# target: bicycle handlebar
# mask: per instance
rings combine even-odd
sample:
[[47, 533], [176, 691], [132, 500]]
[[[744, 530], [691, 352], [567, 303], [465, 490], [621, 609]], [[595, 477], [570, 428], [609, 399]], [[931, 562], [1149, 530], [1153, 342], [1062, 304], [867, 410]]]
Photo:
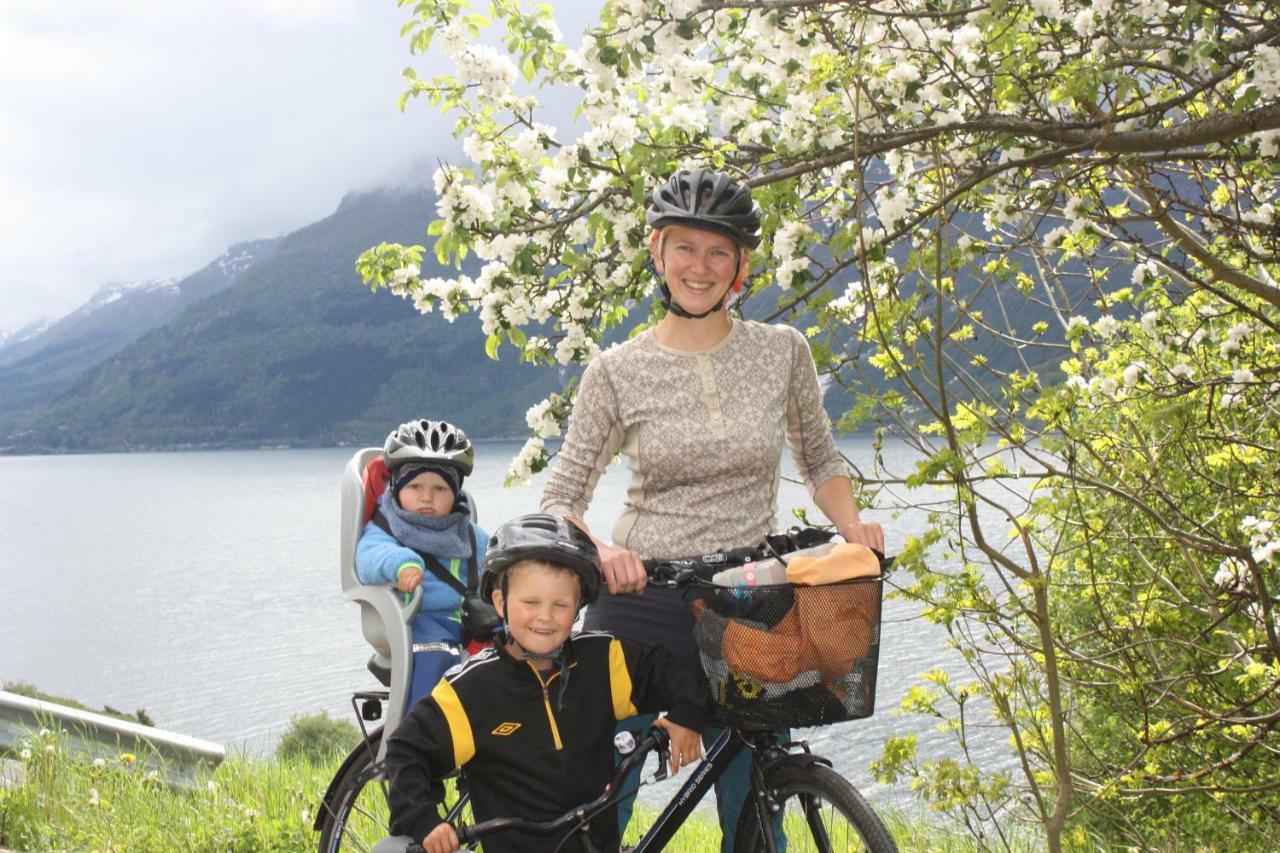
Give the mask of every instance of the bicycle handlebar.
[[[720, 552], [703, 556], [660, 560], [654, 559], [642, 561], [650, 584], [661, 587], [678, 588], [694, 584], [711, 585], [713, 576], [721, 571], [745, 564], [748, 558], [736, 552]], [[879, 559], [882, 577], [890, 570], [895, 560], [874, 549], [870, 549]]]

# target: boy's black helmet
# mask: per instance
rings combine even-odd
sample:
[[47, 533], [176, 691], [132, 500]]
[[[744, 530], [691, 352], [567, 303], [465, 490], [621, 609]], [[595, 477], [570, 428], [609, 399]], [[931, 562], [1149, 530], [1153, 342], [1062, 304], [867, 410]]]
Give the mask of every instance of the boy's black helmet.
[[671, 225], [683, 225], [723, 233], [744, 246], [754, 250], [761, 241], [761, 210], [751, 197], [749, 188], [725, 174], [709, 170], [681, 170], [655, 189], [651, 196], [651, 203], [646, 213], [646, 221], [653, 229]]
[[484, 559], [483, 571], [478, 585], [481, 599], [492, 601], [493, 592], [500, 584], [507, 569], [519, 561], [531, 559], [563, 566], [571, 570], [578, 576], [581, 586], [581, 606], [593, 603], [598, 595], [601, 581], [598, 549], [589, 536], [576, 525], [560, 517], [543, 513], [535, 513], [518, 517], [500, 526], [491, 537]]
[[406, 422], [390, 433], [384, 443], [383, 456], [388, 470], [394, 470], [409, 463], [445, 465], [455, 468], [464, 476], [469, 476], [473, 471], [474, 451], [470, 441], [461, 429], [447, 422], [422, 419]]

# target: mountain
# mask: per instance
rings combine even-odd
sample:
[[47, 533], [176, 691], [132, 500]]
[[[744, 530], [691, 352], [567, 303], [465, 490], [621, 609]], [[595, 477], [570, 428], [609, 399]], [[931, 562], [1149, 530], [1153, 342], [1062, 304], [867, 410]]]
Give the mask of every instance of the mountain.
[[235, 245], [222, 256], [186, 278], [161, 280], [137, 284], [109, 284], [100, 289], [87, 303], [61, 319], [19, 331], [0, 341], [0, 414], [26, 411], [50, 402], [69, 389], [78, 377], [153, 329], [163, 325], [185, 309], [233, 284], [244, 272], [271, 253], [274, 240], [261, 240]]
[[[423, 227], [433, 214], [433, 197], [424, 189], [348, 195], [332, 215], [275, 241], [270, 254], [241, 271], [232, 285], [194, 304], [81, 375], [53, 403], [26, 417], [0, 420], [0, 450], [11, 452], [95, 451], [226, 446], [311, 446], [380, 442], [394, 425], [415, 416], [452, 419], [477, 438], [523, 434], [525, 410], [561, 382], [555, 371], [520, 364], [510, 357], [495, 363], [485, 356], [477, 318], [470, 314], [450, 324], [438, 314], [420, 315], [409, 302], [382, 291], [370, 293], [353, 270], [358, 253], [380, 241], [424, 242]], [[424, 260], [423, 275], [451, 275]]]

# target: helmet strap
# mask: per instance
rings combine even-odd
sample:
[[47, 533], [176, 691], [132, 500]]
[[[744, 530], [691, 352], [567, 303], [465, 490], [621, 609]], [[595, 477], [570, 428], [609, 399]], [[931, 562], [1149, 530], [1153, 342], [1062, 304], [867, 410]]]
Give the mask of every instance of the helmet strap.
[[723, 308], [728, 294], [728, 290], [716, 305], [706, 311], [696, 314], [687, 311], [674, 300], [668, 286], [664, 281], [661, 285], [661, 302], [667, 310], [679, 317], [690, 319], [703, 319], [717, 312]]

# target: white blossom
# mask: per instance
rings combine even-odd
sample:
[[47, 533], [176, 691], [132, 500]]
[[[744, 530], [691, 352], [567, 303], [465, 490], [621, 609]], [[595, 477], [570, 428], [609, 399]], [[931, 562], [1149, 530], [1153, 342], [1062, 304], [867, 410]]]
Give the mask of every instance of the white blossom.
[[1062, 0], [1031, 0], [1030, 4], [1035, 13], [1055, 21], [1066, 21], [1066, 13], [1064, 9]]
[[1244, 323], [1240, 323], [1232, 326], [1227, 332], [1220, 346], [1220, 352], [1224, 357], [1240, 349], [1243, 341], [1248, 336], [1250, 329], [1248, 325]]
[[478, 165], [493, 158], [494, 152], [494, 146], [492, 142], [483, 139], [473, 134], [467, 136], [463, 142], [463, 150], [467, 157]]
[[1119, 328], [1119, 323], [1112, 315], [1102, 315], [1094, 324], [1095, 331], [1104, 339], [1110, 339], [1115, 335]]
[[890, 190], [878, 196], [877, 210], [886, 230], [891, 232], [906, 218], [911, 205], [911, 199], [907, 192], [895, 193]]
[[513, 460], [507, 475], [508, 484], [528, 485], [533, 476], [532, 465], [542, 458], [545, 444], [541, 437], [531, 437], [525, 443], [521, 450]]
[[1054, 250], [1060, 247], [1061, 243], [1072, 233], [1070, 228], [1066, 226], [1059, 226], [1052, 229], [1044, 235], [1042, 242], [1045, 250]]
[[1096, 26], [1095, 19], [1096, 13], [1092, 7], [1086, 7], [1078, 12], [1073, 21], [1073, 29], [1079, 34], [1085, 36], [1091, 35], [1094, 31]]
[[1130, 389], [1136, 387], [1142, 376], [1147, 373], [1147, 367], [1144, 363], [1139, 361], [1129, 365], [1123, 372], [1122, 376], [1125, 387]]
[[1265, 157], [1276, 157], [1280, 156], [1280, 129], [1272, 129], [1252, 135], [1258, 140], [1260, 153]]
[[1247, 566], [1237, 558], [1227, 558], [1222, 561], [1213, 579], [1216, 586], [1225, 591], [1242, 592], [1247, 590], [1246, 572]]
[[526, 423], [535, 435], [543, 438], [558, 437], [561, 433], [561, 425], [552, 412], [553, 405], [551, 400], [547, 399], [530, 408], [526, 414]]
[[463, 79], [474, 80], [480, 84], [482, 92], [490, 98], [497, 99], [508, 92], [518, 73], [514, 63], [506, 56], [493, 47], [482, 44], [471, 44], [454, 57], [458, 70], [458, 76]]
[[1140, 287], [1145, 285], [1148, 278], [1156, 273], [1156, 266], [1151, 260], [1135, 265], [1133, 269], [1131, 279], [1133, 284]]
[[1280, 47], [1268, 44], [1262, 44], [1253, 48], [1253, 56], [1251, 64], [1252, 76], [1252, 82], [1262, 97], [1268, 99], [1280, 96]]
[[1269, 563], [1280, 550], [1280, 538], [1274, 537], [1275, 523], [1269, 518], [1260, 518], [1250, 515], [1245, 517], [1240, 526], [1241, 531], [1249, 536], [1251, 553], [1256, 563]]

